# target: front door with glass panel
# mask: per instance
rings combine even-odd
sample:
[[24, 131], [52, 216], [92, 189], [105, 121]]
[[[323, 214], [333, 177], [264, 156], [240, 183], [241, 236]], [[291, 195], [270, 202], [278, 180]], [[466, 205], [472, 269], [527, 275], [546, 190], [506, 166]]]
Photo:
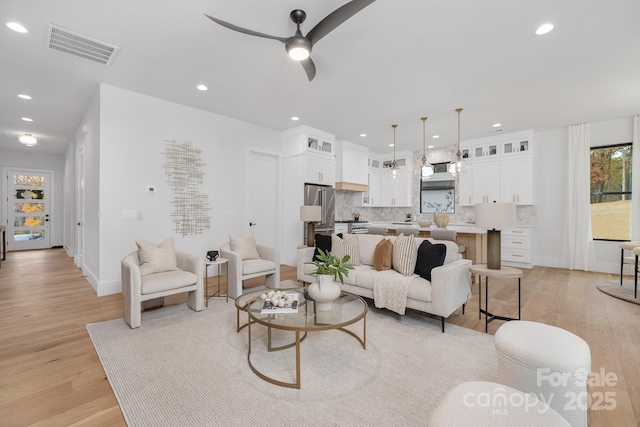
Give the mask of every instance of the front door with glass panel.
[[50, 173], [20, 170], [8, 170], [8, 219], [7, 230], [8, 250], [20, 250], [50, 248], [50, 232], [49, 201], [51, 200], [50, 185]]

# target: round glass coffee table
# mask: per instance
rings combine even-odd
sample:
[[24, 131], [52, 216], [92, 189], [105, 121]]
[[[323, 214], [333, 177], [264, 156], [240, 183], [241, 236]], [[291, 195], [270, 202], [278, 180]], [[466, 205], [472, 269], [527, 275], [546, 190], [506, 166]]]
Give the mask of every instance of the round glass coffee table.
[[[360, 297], [350, 293], [344, 292], [335, 300], [331, 311], [317, 311], [313, 300], [305, 300], [303, 288], [285, 290], [289, 292], [298, 294], [298, 312], [277, 314], [269, 313], [261, 313], [264, 303], [260, 296], [265, 290], [255, 292], [257, 299], [253, 299], [248, 295], [249, 302], [247, 306], [248, 320], [248, 363], [253, 372], [264, 380], [280, 386], [299, 389], [301, 384], [300, 377], [300, 344], [306, 337], [308, 332], [323, 331], [336, 329], [348, 333], [357, 339], [365, 350], [366, 348], [366, 316], [368, 308], [367, 303]], [[251, 358], [252, 338], [251, 333], [256, 323], [267, 327], [267, 348], [269, 352], [283, 350], [295, 346], [296, 368], [295, 382], [291, 383], [282, 381], [269, 377], [258, 370], [253, 364]], [[291, 331], [295, 332], [295, 341], [278, 347], [273, 347], [271, 339], [272, 329]], [[355, 323], [361, 320], [363, 321], [363, 333], [361, 337], [344, 327]]]

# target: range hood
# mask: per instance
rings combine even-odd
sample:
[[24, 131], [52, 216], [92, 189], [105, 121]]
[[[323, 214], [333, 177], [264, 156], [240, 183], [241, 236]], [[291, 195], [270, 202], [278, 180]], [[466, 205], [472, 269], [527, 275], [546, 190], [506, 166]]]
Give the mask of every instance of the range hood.
[[429, 190], [450, 189], [455, 188], [455, 177], [451, 173], [447, 172], [433, 173], [429, 178], [423, 178], [421, 182], [421, 189], [425, 190]]
[[361, 184], [348, 182], [336, 182], [335, 186], [336, 190], [342, 190], [358, 192], [367, 192], [368, 190], [368, 185]]

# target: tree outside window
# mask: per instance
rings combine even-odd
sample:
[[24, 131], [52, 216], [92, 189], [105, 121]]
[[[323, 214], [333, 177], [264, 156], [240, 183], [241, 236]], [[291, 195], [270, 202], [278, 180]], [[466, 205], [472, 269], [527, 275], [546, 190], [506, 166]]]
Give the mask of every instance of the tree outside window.
[[601, 240], [630, 241], [631, 232], [632, 143], [593, 148], [590, 151], [590, 166], [591, 218], [593, 239]]

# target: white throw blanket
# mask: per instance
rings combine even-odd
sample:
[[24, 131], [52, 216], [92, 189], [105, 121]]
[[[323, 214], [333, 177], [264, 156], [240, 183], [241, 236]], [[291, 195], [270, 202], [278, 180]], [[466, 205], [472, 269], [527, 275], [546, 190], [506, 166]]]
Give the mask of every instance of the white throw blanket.
[[409, 276], [405, 276], [398, 273], [393, 270], [387, 270], [376, 273], [374, 278], [373, 291], [375, 307], [380, 308], [386, 308], [404, 316], [405, 312], [409, 283], [413, 279], [413, 275]]

